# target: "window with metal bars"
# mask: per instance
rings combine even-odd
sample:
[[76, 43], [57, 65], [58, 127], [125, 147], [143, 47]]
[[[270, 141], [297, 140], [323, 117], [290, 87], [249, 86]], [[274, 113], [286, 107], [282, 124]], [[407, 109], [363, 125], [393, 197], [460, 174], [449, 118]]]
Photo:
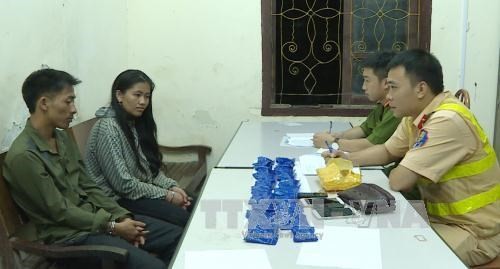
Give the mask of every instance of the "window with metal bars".
[[361, 89], [362, 83], [362, 62], [369, 54], [388, 50], [399, 51], [411, 48], [429, 49], [431, 1], [427, 0], [262, 0], [263, 91], [262, 108], [262, 115], [365, 115], [372, 107]]

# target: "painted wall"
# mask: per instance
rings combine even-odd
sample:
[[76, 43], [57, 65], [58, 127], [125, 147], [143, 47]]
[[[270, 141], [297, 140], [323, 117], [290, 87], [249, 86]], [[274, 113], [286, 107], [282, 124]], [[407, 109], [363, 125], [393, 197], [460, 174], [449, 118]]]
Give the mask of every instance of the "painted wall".
[[[264, 118], [260, 116], [261, 98], [261, 63], [260, 0], [197, 0], [195, 8], [190, 1], [139, 0], [87, 1], [65, 0], [54, 1], [31, 0], [3, 0], [0, 4], [0, 66], [2, 71], [0, 81], [4, 95], [0, 104], [4, 111], [12, 112], [0, 114], [0, 137], [4, 137], [17, 110], [24, 108], [19, 92], [22, 80], [32, 71], [44, 63], [52, 67], [67, 70], [85, 81], [78, 89], [80, 116], [79, 121], [90, 118], [97, 107], [108, 103], [110, 83], [121, 70], [128, 68], [139, 68], [149, 74], [158, 85], [154, 95], [154, 111], [158, 123], [160, 143], [169, 145], [206, 144], [214, 148], [208, 164], [213, 167], [222, 155], [241, 120], [284, 120], [297, 121], [318, 120], [318, 118], [296, 118], [292, 117]], [[465, 85], [473, 97], [472, 107], [491, 138], [493, 131], [496, 90], [498, 70], [499, 19], [497, 15], [500, 5], [498, 0], [469, 0], [469, 30], [467, 34]], [[461, 0], [435, 0], [433, 4], [431, 49], [442, 62], [445, 73], [445, 85], [450, 89], [458, 89], [460, 78], [462, 11]], [[346, 119], [358, 123], [362, 119]]]
[[[494, 0], [433, 0], [431, 50], [439, 59], [443, 67], [445, 88], [455, 91], [461, 88], [467, 89], [471, 97], [471, 109], [486, 132], [491, 141], [493, 140], [495, 117], [497, 89], [499, 66], [500, 32], [498, 28], [500, 24], [500, 1]], [[461, 70], [462, 51], [464, 34], [465, 34], [465, 68]], [[467, 21], [464, 28], [463, 8], [467, 10]]]
[[88, 1], [60, 0], [45, 1], [41, 0], [1, 0], [0, 5], [0, 79], [2, 97], [0, 103], [2, 110], [0, 114], [0, 142], [8, 143], [5, 138], [10, 138], [18, 132], [14, 131], [12, 136], [9, 130], [23, 128], [28, 113], [21, 95], [21, 84], [29, 74], [43, 65], [67, 71], [84, 82], [77, 87], [77, 106], [80, 111], [76, 121], [90, 118], [94, 113], [96, 106], [104, 105], [109, 97], [110, 79], [118, 73], [127, 63], [127, 17], [126, 6], [121, 0], [103, 1], [94, 0]]

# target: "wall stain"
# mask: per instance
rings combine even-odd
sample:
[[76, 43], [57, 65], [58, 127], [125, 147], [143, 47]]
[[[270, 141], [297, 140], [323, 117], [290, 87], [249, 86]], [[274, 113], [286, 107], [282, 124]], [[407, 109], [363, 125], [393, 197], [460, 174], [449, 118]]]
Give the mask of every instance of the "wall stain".
[[197, 110], [193, 115], [193, 119], [200, 124], [207, 125], [214, 127], [217, 127], [217, 122], [213, 119], [208, 111], [204, 110]]

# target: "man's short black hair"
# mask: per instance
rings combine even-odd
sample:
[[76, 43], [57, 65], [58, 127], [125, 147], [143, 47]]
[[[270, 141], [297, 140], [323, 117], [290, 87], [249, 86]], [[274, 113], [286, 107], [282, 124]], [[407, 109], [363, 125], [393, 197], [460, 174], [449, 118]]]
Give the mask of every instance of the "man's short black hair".
[[387, 66], [388, 64], [394, 56], [396, 54], [393, 52], [381, 52], [374, 54], [365, 59], [363, 63], [363, 68], [372, 68], [374, 73], [378, 78], [380, 80], [387, 78], [388, 71]]
[[436, 57], [427, 51], [419, 49], [413, 49], [401, 52], [395, 56], [388, 65], [388, 69], [392, 69], [401, 66], [405, 68], [405, 72], [410, 78], [412, 85], [424, 80], [429, 86], [434, 94], [438, 94], [444, 91], [442, 67], [440, 63]]
[[25, 80], [22, 86], [22, 92], [23, 98], [28, 108], [30, 113], [34, 113], [36, 108], [36, 103], [41, 96], [45, 94], [53, 94], [62, 91], [65, 87], [70, 86], [78, 85], [81, 81], [66, 72], [58, 70], [48, 68], [44, 69], [38, 70], [30, 74]]

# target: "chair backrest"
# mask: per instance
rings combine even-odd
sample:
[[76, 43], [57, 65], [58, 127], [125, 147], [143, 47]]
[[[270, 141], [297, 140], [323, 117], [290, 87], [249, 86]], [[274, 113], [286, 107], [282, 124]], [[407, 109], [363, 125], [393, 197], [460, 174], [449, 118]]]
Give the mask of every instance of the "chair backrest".
[[4, 161], [7, 153], [2, 153], [0, 156], [0, 256], [2, 259], [2, 263], [0, 267], [4, 266], [4, 268], [14, 268], [14, 258], [11, 247], [9, 243], [9, 239], [23, 223], [23, 217], [22, 212], [18, 209], [11, 196], [5, 180], [2, 173]]
[[11, 196], [8, 188], [7, 183], [3, 177], [2, 173], [4, 160], [7, 153], [2, 153], [0, 156], [0, 217], [1, 231], [8, 238], [15, 233], [17, 229], [23, 224], [23, 219], [24, 215], [18, 209]]
[[460, 89], [455, 93], [455, 97], [461, 101], [467, 108], [470, 108], [470, 97], [468, 91], [465, 89]]
[[86, 145], [90, 132], [90, 131], [97, 120], [97, 118], [93, 118], [78, 124], [72, 127], [67, 130], [69, 134], [73, 137], [79, 149], [80, 153], [83, 157], [85, 153], [85, 149]]

